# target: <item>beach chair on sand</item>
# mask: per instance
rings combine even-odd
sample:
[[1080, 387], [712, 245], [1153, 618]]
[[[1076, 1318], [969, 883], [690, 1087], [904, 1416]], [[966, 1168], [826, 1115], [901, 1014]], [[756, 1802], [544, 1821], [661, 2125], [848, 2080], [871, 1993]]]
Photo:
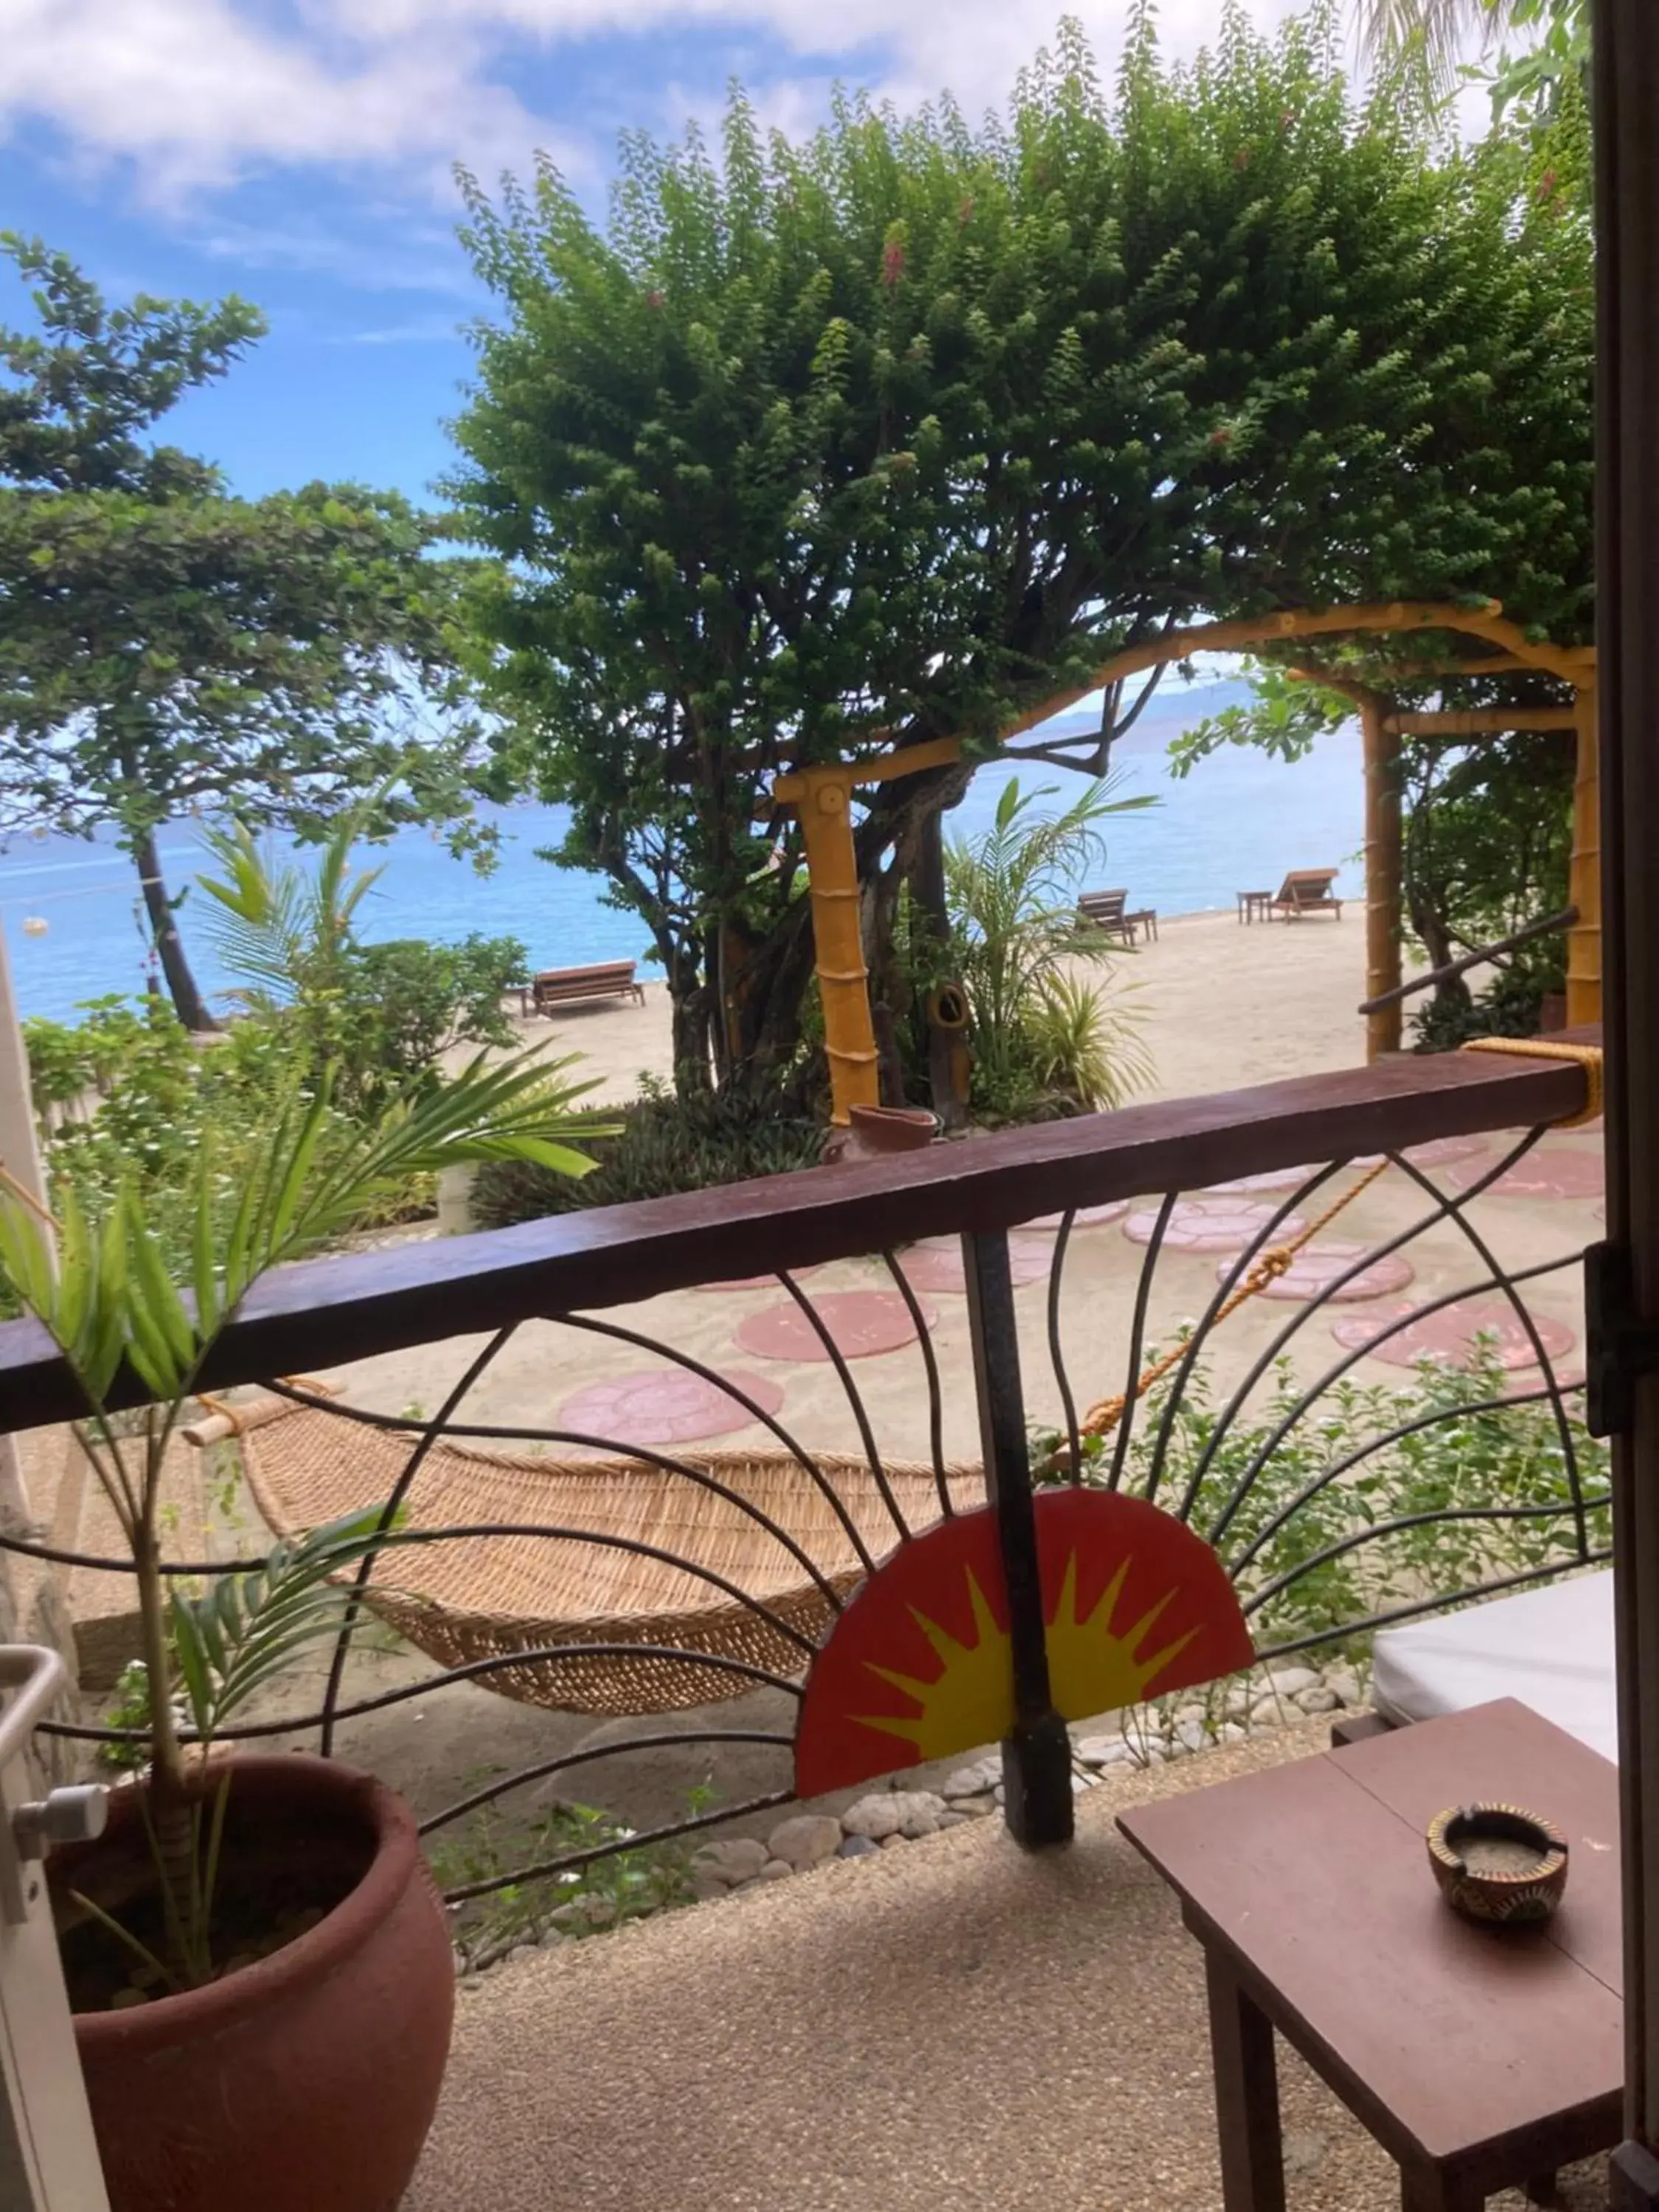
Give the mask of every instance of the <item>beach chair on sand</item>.
[[1332, 887], [1340, 871], [1333, 868], [1289, 871], [1279, 892], [1269, 902], [1269, 918], [1277, 914], [1289, 921], [1312, 914], [1332, 914], [1340, 922], [1344, 902], [1332, 894]]
[[1137, 927], [1144, 928], [1150, 940], [1158, 937], [1158, 915], [1152, 908], [1126, 912], [1127, 890], [1119, 889], [1083, 892], [1078, 903], [1081, 922], [1133, 945]]

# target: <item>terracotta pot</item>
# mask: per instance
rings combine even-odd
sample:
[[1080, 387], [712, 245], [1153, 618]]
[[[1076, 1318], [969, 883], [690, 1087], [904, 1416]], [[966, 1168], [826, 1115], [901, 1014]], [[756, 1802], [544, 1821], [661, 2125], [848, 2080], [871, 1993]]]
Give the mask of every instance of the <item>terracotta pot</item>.
[[[206, 1988], [121, 2011], [77, 2014], [74, 2025], [113, 2212], [393, 2212], [408, 2186], [436, 2106], [453, 2021], [454, 1971], [447, 1921], [407, 1807], [375, 1778], [306, 1754], [235, 1758], [226, 1824], [227, 1863], [311, 1867], [348, 1893], [319, 1924], [278, 1952]], [[52, 1855], [54, 1889], [118, 1887], [145, 1846], [134, 1789], [115, 1792], [108, 1831], [100, 1841]]]
[[938, 1138], [940, 1125], [938, 1117], [927, 1109], [854, 1105], [850, 1109], [850, 1127], [830, 1129], [821, 1155], [828, 1164], [839, 1160], [855, 1161], [925, 1148]]
[[870, 1149], [884, 1152], [909, 1151], [924, 1147], [933, 1140], [939, 1128], [939, 1118], [929, 1109], [853, 1105], [849, 1110], [851, 1126], [855, 1135]]

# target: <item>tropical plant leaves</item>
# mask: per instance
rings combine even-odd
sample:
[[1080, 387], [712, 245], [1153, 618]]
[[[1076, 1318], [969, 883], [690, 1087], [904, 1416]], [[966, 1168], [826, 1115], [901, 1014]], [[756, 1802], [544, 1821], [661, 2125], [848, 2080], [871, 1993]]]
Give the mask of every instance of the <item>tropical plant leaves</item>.
[[257, 1692], [274, 1680], [309, 1645], [338, 1633], [353, 1594], [338, 1578], [377, 1544], [390, 1540], [384, 1508], [377, 1505], [339, 1518], [299, 1538], [277, 1544], [261, 1567], [249, 1572], [220, 1577], [203, 1595], [175, 1587], [170, 1597], [170, 1623], [182, 1686], [196, 1731], [210, 1741]]

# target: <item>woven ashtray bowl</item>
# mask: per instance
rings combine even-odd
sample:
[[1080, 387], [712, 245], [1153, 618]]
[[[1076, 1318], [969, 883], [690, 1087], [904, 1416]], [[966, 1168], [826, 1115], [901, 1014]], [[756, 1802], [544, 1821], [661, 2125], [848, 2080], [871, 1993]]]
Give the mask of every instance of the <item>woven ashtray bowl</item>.
[[1431, 1824], [1425, 1836], [1431, 1864], [1445, 1900], [1466, 1919], [1489, 1924], [1539, 1923], [1552, 1917], [1565, 1888], [1568, 1869], [1568, 1841], [1553, 1824], [1521, 1808], [1505, 1803], [1481, 1803], [1444, 1810]]

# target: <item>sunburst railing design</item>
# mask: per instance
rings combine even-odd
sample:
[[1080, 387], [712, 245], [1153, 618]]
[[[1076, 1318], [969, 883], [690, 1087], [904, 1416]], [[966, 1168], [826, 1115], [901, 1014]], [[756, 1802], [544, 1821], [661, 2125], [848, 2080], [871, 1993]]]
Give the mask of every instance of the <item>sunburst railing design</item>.
[[[1378, 1626], [1594, 1564], [1607, 1555], [1605, 1470], [1583, 1428], [1580, 1378], [1558, 1364], [1565, 1325], [1547, 1309], [1572, 1297], [1580, 1250], [1506, 1261], [1489, 1198], [1579, 1100], [1581, 1069], [1513, 1062], [1371, 1071], [1005, 1136], [875, 1169], [834, 1170], [402, 1253], [384, 1291], [360, 1259], [325, 1264], [255, 1297], [226, 1341], [214, 1388], [256, 1383], [290, 1409], [240, 1438], [255, 1502], [278, 1525], [381, 1503], [386, 1540], [362, 1562], [352, 1609], [314, 1699], [227, 1730], [238, 1741], [309, 1735], [329, 1753], [347, 1725], [460, 1682], [635, 1725], [495, 1776], [427, 1817], [434, 1838], [528, 1786], [689, 1746], [760, 1752], [775, 1761], [776, 1784], [634, 1834], [604, 1833], [524, 1865], [453, 1882], [457, 1903], [712, 1828], [790, 1802], [788, 1724], [748, 1725], [738, 1695], [762, 1692], [787, 1723], [809, 1665], [861, 1582], [921, 1529], [989, 1502], [1007, 1589], [1015, 1697], [1010, 1817], [1030, 1842], [1070, 1830], [1069, 1746], [1050, 1708], [1032, 1501], [1045, 1484], [1119, 1488], [1158, 1504], [1213, 1546], [1237, 1587], [1262, 1658], [1354, 1644]], [[742, 1442], [648, 1442], [558, 1419], [561, 1397], [609, 1360], [638, 1356], [732, 1402]], [[1412, 1210], [1283, 1304], [1237, 1295], [1297, 1223], [1328, 1208], [1378, 1152]], [[767, 1292], [733, 1292], [667, 1327], [628, 1308], [756, 1270], [757, 1261], [812, 1357], [791, 1367], [782, 1407], [720, 1365], [712, 1339]], [[448, 1337], [458, 1323], [479, 1338], [431, 1414], [390, 1412], [271, 1377]], [[1326, 1160], [1284, 1188], [1201, 1277], [1179, 1241], [1183, 1195], [1241, 1176], [1277, 1178], [1317, 1148]], [[1393, 1390], [1364, 1364], [1410, 1332], [1486, 1299], [1504, 1317], [1508, 1343], [1475, 1342], [1462, 1368], [1425, 1367]], [[1352, 1291], [1386, 1263], [1432, 1251], [1440, 1274], [1461, 1250], [1468, 1271], [1331, 1350], [1333, 1315], [1365, 1316]], [[12, 1331], [0, 1332], [0, 1417], [20, 1427], [72, 1412], [57, 1363]], [[432, 1672], [354, 1695], [351, 1655], [377, 1619], [428, 1654]], [[832, 1321], [835, 1297], [878, 1293], [908, 1340], [868, 1359]], [[1525, 1126], [1454, 1188], [1412, 1156], [1423, 1144]], [[126, 1564], [9, 1536], [5, 1547], [60, 1566], [123, 1572]], [[534, 1370], [542, 1420], [493, 1419]], [[179, 1559], [169, 1573], [203, 1578], [252, 1562]], [[58, 1734], [109, 1745], [123, 1730], [59, 1723]], [[1133, 1247], [1112, 1211], [1132, 1198], [1142, 1216]], [[1089, 1415], [1111, 1393], [1116, 1417]]]

